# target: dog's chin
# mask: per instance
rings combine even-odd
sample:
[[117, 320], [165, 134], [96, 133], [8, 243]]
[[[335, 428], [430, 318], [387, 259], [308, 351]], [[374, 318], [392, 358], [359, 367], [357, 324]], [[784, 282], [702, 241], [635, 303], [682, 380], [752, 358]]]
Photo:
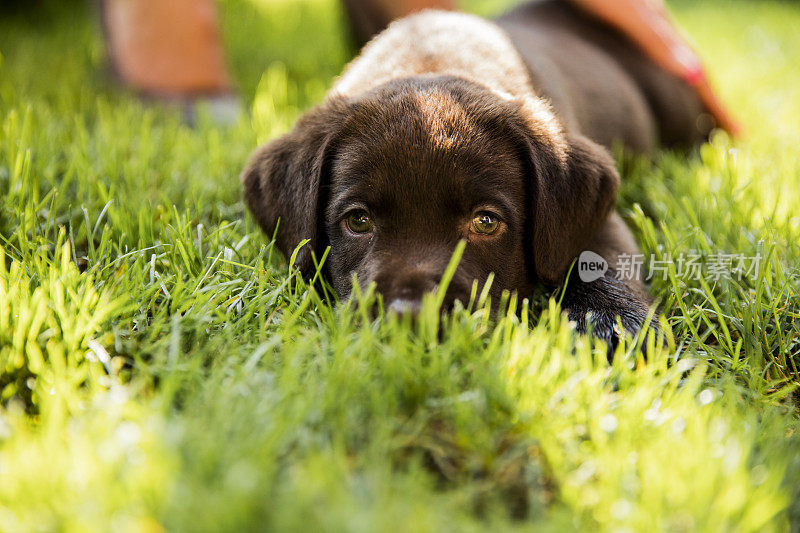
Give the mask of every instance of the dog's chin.
[[422, 308], [422, 301], [415, 299], [399, 298], [395, 298], [385, 304], [385, 310], [390, 313], [401, 315], [411, 315], [412, 317], [418, 315]]
[[[387, 299], [381, 296], [382, 305], [376, 301], [370, 309], [373, 319], [378, 318], [382, 308], [384, 317], [394, 317], [402, 319], [410, 318], [413, 323], [417, 321], [424, 308], [423, 299], [398, 297]], [[446, 294], [444, 299], [438, 309], [438, 315], [443, 319], [450, 316], [458, 309], [467, 309], [473, 311], [477, 310], [475, 302], [470, 305], [471, 298], [469, 294]], [[491, 317], [495, 317], [499, 311], [501, 299], [499, 295], [497, 298], [490, 298], [487, 308]]]
[[[378, 298], [371, 299], [368, 304], [368, 312], [372, 320], [382, 317], [386, 318], [411, 319], [412, 323], [416, 323], [422, 313], [425, 305], [422, 301], [434, 295], [430, 293], [426, 294], [423, 298], [389, 297], [379, 293]], [[468, 295], [453, 295], [447, 294], [438, 309], [439, 316], [443, 318], [451, 315], [455, 309], [468, 307], [470, 299]], [[348, 297], [339, 299], [344, 302]]]

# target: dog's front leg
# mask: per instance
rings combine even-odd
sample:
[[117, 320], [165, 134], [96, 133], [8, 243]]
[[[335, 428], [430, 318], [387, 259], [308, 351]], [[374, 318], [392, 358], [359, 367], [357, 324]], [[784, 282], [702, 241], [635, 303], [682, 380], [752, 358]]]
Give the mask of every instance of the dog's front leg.
[[[646, 322], [652, 301], [643, 283], [642, 258], [630, 231], [618, 214], [614, 211], [573, 267], [565, 289], [562, 306], [568, 313], [568, 317], [577, 323], [579, 331], [584, 332], [590, 329], [593, 335], [608, 342], [610, 355], [613, 351], [623, 333], [618, 326], [618, 319], [623, 328], [632, 334], [637, 333]], [[658, 327], [656, 313], [649, 327], [656, 332]]]

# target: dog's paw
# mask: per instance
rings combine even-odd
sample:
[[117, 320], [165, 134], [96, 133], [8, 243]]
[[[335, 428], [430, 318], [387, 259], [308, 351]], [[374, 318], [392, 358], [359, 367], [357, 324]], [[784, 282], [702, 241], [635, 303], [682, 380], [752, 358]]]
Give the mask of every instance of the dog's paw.
[[[590, 332], [594, 337], [605, 341], [608, 346], [609, 356], [613, 355], [620, 340], [627, 334], [634, 336], [641, 331], [648, 319], [648, 308], [635, 307], [612, 309], [596, 309], [571, 307], [568, 311], [568, 318], [577, 323], [577, 331], [584, 333]], [[648, 330], [658, 335], [659, 331], [657, 320], [657, 314], [650, 319]]]
[[563, 306], [567, 311], [568, 318], [577, 323], [577, 330], [582, 333], [590, 332], [593, 337], [606, 341], [608, 348], [608, 354], [610, 360], [621, 339], [627, 334], [634, 336], [647, 324], [649, 330], [658, 335], [659, 331], [657, 313], [650, 317], [650, 305], [645, 297], [622, 282], [613, 278], [602, 278], [593, 282], [574, 284], [568, 288], [563, 301]]

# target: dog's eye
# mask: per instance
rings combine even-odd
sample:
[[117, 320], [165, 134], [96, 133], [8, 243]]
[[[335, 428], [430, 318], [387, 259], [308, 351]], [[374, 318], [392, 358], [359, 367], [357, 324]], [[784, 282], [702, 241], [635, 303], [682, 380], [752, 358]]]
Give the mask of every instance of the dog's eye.
[[368, 213], [364, 210], [354, 210], [348, 214], [345, 220], [347, 226], [350, 231], [357, 234], [369, 232], [372, 229], [373, 225], [372, 221]]
[[489, 235], [497, 231], [500, 223], [499, 217], [493, 213], [486, 211], [481, 211], [476, 214], [472, 221], [472, 227], [475, 232], [480, 234]]

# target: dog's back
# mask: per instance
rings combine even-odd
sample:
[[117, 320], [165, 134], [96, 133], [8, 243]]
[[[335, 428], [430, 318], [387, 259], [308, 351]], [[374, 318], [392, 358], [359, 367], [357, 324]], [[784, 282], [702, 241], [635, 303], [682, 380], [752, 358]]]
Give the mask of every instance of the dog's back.
[[526, 64], [534, 86], [539, 93], [549, 99], [566, 129], [574, 128], [608, 148], [617, 141], [638, 152], [649, 152], [658, 146], [688, 147], [703, 141], [707, 136], [710, 123], [699, 119], [704, 111], [702, 105], [693, 89], [680, 79], [666, 72], [643, 54], [638, 47], [614, 29], [586, 15], [570, 3], [563, 0], [536, 0], [522, 4], [498, 18], [496, 22], [508, 35]]
[[[587, 16], [564, 0], [536, 0], [524, 3], [492, 22], [468, 14], [436, 11], [426, 11], [397, 21], [366, 45], [359, 57], [350, 64], [333, 88], [334, 93], [352, 97], [394, 79], [432, 74], [457, 76], [479, 83], [500, 94], [526, 101], [526, 105], [535, 107], [543, 122], [555, 122], [552, 127], [583, 134], [609, 149], [616, 141], [637, 152], [650, 152], [660, 145], [688, 147], [704, 140], [709, 130], [700, 119], [702, 106], [694, 91], [681, 80], [667, 73], [641, 53], [633, 43], [611, 28]], [[548, 105], [539, 96], [549, 101], [559, 120], [554, 121]]]

